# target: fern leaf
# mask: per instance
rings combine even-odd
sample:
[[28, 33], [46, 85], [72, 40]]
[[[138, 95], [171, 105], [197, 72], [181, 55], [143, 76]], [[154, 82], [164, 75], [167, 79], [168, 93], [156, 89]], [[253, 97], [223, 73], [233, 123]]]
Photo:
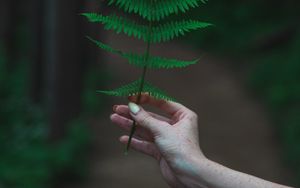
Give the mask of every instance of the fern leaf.
[[[147, 26], [139, 24], [133, 21], [121, 17], [115, 16], [117, 15], [104, 16], [100, 14], [92, 13], [85, 13], [81, 15], [86, 17], [90, 22], [103, 23], [106, 30], [113, 30], [117, 33], [123, 33], [131, 37], [132, 36], [143, 41], [148, 42], [149, 38], [148, 37]], [[188, 32], [195, 30], [205, 28], [210, 26], [213, 24], [192, 20], [185, 20], [181, 21], [174, 21], [163, 24], [158, 25], [153, 27], [150, 42], [155, 43], [166, 42], [180, 36], [184, 36]]]
[[109, 0], [108, 4], [110, 5], [114, 4], [114, 5], [128, 13], [134, 13], [140, 15], [141, 17], [150, 21], [158, 21], [165, 18], [170, 15], [173, 14], [177, 14], [180, 12], [186, 12], [192, 8], [198, 7], [201, 3], [205, 3], [208, 1], [206, 0], [157, 0], [153, 3], [149, 0], [143, 0], [145, 1], [137, 0]]
[[[139, 91], [139, 88], [141, 84], [141, 79], [127, 85], [121, 87], [117, 89], [109, 91], [97, 91], [97, 93], [100, 93], [112, 96], [125, 97], [129, 96], [138, 95]], [[176, 100], [171, 97], [169, 97], [166, 93], [154, 86], [146, 82], [145, 81], [144, 87], [142, 91], [142, 93], [148, 93], [149, 95], [154, 97], [154, 98], [167, 100], [171, 101], [175, 101]]]
[[101, 23], [103, 24], [105, 29], [108, 30], [113, 30], [117, 33], [124, 33], [131, 37], [132, 36], [139, 39], [143, 39], [145, 42], [147, 39], [147, 27], [143, 25], [141, 25], [133, 21], [114, 15], [105, 16], [100, 14], [94, 13], [84, 13], [80, 15], [87, 17], [86, 18], [91, 22], [96, 23]]
[[129, 64], [142, 68], [147, 65], [148, 68], [157, 69], [163, 68], [167, 69], [174, 68], [183, 68], [197, 63], [198, 61], [199, 60], [185, 61], [173, 59], [169, 59], [160, 57], [150, 56], [147, 62], [146, 61], [145, 55], [140, 55], [132, 53], [125, 53], [119, 50], [117, 50], [109, 46], [91, 38], [92, 37], [87, 37], [87, 38], [100, 48], [118, 55], [128, 60]]
[[148, 68], [157, 69], [166, 68], [164, 69], [179, 68], [183, 68], [197, 63], [198, 62], [198, 58], [197, 60], [187, 61], [178, 60], [174, 59], [170, 59], [159, 57], [150, 56], [147, 62], [145, 60], [145, 56], [143, 55], [132, 54], [134, 53], [130, 54], [123, 54], [122, 56], [127, 59], [128, 59], [129, 63], [138, 67], [142, 68], [147, 65]]

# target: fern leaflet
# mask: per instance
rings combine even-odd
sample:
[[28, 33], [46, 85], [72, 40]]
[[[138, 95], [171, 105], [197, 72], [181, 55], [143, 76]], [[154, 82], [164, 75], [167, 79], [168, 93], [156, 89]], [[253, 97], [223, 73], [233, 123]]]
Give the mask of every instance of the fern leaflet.
[[[142, 25], [130, 20], [121, 17], [115, 16], [117, 15], [104, 16], [100, 14], [92, 13], [85, 13], [81, 15], [83, 15], [91, 22], [104, 24], [104, 28], [107, 30], [113, 30], [117, 33], [124, 33], [130, 37], [132, 36], [145, 42], [149, 42], [147, 29], [149, 28], [145, 25]], [[173, 21], [163, 24], [158, 24], [157, 26], [153, 26], [152, 31], [152, 36], [150, 40], [151, 43], [157, 43], [170, 41], [176, 37], [183, 36], [188, 32], [193, 30], [202, 29], [207, 27], [212, 26], [212, 24], [204, 22], [193, 20], [185, 20], [181, 21]]]
[[198, 7], [201, 3], [205, 3], [208, 1], [206, 0], [155, 0], [153, 4], [150, 0], [143, 0], [145, 1], [137, 0], [109, 0], [109, 5], [113, 5], [112, 4], [116, 5], [119, 9], [123, 9], [125, 12], [130, 13], [134, 13], [149, 21], [158, 21], [167, 17], [172, 14], [179, 14], [177, 13], [182, 12], [184, 13], [192, 8]]
[[[117, 89], [109, 91], [98, 91], [96, 92], [112, 96], [125, 97], [129, 96], [138, 95], [139, 93], [139, 87], [141, 83], [141, 79], [127, 85], [121, 87]], [[174, 101], [176, 100], [171, 97], [170, 97], [163, 91], [152, 85], [147, 82], [145, 82], [144, 87], [142, 91], [142, 93], [147, 93], [155, 98], [160, 99]]]
[[185, 61], [173, 59], [169, 59], [160, 57], [149, 56], [148, 61], [146, 61], [145, 55], [139, 55], [132, 53], [125, 53], [119, 50], [117, 50], [109, 46], [91, 38], [92, 37], [86, 37], [90, 40], [100, 48], [113, 53], [121, 56], [122, 57], [127, 59], [129, 63], [130, 64], [134, 65], [134, 66], [142, 68], [147, 65], [149, 67], [147, 68], [158, 69], [163, 68], [167, 69], [174, 68], [183, 68], [197, 63], [199, 61], [197, 60], [189, 61]]

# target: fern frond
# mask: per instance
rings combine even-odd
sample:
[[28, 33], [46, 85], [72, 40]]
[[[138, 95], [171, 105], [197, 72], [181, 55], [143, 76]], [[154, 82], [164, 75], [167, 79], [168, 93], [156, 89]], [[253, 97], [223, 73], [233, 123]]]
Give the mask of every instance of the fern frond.
[[[86, 17], [90, 22], [103, 23], [106, 30], [113, 30], [117, 33], [123, 33], [131, 37], [132, 36], [138, 39], [141, 39], [148, 43], [149, 38], [148, 37], [147, 26], [139, 24], [133, 21], [115, 15], [105, 16], [100, 14], [92, 13], [85, 13], [81, 15]], [[188, 32], [199, 29], [205, 28], [210, 26], [213, 24], [192, 20], [184, 20], [182, 21], [172, 21], [168, 23], [158, 25], [153, 27], [150, 42], [153, 43], [157, 43], [169, 41], [176, 37], [183, 36]]]
[[[114, 5], [128, 13], [134, 13], [140, 16], [144, 19], [148, 21], [148, 26], [123, 17], [115, 15], [109, 15], [107, 16], [95, 13], [88, 13], [80, 14], [87, 18], [90, 22], [101, 23], [103, 24], [106, 30], [114, 30], [117, 34], [122, 33], [127, 35], [144, 41], [147, 45], [147, 47], [144, 54], [127, 53], [123, 52], [103, 43], [88, 37], [87, 38], [102, 49], [127, 59], [129, 64], [144, 68], [140, 79], [122, 87], [109, 91], [96, 91], [100, 93], [113, 96], [126, 97], [134, 95], [138, 95], [138, 104], [142, 93], [147, 93], [155, 98], [160, 99], [175, 101], [174, 99], [168, 96], [165, 92], [145, 81], [146, 72], [148, 68], [182, 68], [197, 63], [199, 60], [189, 61], [183, 61], [151, 56], [150, 51], [151, 43], [156, 43], [165, 42], [184, 35], [190, 31], [208, 27], [213, 24], [193, 20], [173, 21], [163, 22], [158, 22], [172, 14], [184, 13], [193, 8], [197, 7], [202, 3], [206, 3], [208, 0], [108, 0], [108, 5]], [[136, 130], [136, 121], [133, 122], [126, 149], [126, 153], [128, 153], [132, 139]]]
[[208, 1], [206, 0], [155, 0], [153, 4], [150, 0], [143, 0], [145, 1], [137, 0], [109, 0], [108, 4], [110, 5], [115, 4], [119, 9], [123, 9], [125, 12], [130, 13], [134, 13], [140, 15], [141, 17], [150, 21], [158, 21], [165, 18], [170, 15], [173, 14], [177, 14], [180, 12], [186, 12], [192, 8], [198, 7], [201, 3], [205, 3]]
[[[112, 96], [125, 97], [136, 95], [140, 94], [139, 93], [139, 88], [141, 84], [141, 79], [127, 85], [121, 87], [117, 89], [109, 91], [97, 91], [97, 93], [100, 93]], [[144, 84], [144, 89], [143, 87], [142, 93], [147, 93], [155, 98], [160, 99], [168, 100], [170, 101], [174, 101], [176, 100], [171, 97], [169, 97], [166, 93], [154, 86], [146, 82]]]
[[199, 60], [185, 61], [173, 59], [169, 59], [160, 57], [150, 56], [147, 62], [145, 55], [140, 55], [132, 53], [125, 53], [119, 50], [113, 48], [109, 46], [91, 38], [92, 37], [87, 37], [87, 38], [100, 48], [118, 55], [128, 60], [129, 64], [142, 68], [147, 65], [148, 68], [157, 69], [163, 68], [167, 69], [174, 68], [183, 68], [197, 63], [198, 61]]
[[132, 54], [134, 53], [130, 54], [123, 54], [123, 57], [127, 59], [128, 59], [129, 63], [138, 67], [142, 68], [147, 65], [148, 68], [157, 69], [166, 68], [164, 69], [179, 68], [183, 68], [197, 63], [198, 62], [198, 58], [197, 60], [187, 61], [172, 59], [170, 59], [159, 57], [150, 56], [148, 59], [148, 62], [145, 61], [145, 56], [143, 55]]

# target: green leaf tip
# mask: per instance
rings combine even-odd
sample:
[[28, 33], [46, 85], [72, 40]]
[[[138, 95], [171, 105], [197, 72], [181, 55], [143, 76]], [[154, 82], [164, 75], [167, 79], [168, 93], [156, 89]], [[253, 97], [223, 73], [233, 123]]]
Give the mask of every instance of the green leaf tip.
[[115, 54], [122, 55], [123, 53], [122, 51], [115, 49], [111, 47], [110, 46], [103, 43], [92, 38], [88, 36], [86, 36], [86, 38], [96, 45], [98, 47], [104, 50]]

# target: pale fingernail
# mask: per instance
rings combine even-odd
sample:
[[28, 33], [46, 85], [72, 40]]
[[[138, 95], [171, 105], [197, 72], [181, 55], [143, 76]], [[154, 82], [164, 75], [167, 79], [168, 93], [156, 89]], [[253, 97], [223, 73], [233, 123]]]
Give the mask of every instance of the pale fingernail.
[[140, 108], [137, 104], [133, 103], [130, 102], [128, 105], [128, 106], [130, 110], [133, 114], [137, 114], [140, 110]]

